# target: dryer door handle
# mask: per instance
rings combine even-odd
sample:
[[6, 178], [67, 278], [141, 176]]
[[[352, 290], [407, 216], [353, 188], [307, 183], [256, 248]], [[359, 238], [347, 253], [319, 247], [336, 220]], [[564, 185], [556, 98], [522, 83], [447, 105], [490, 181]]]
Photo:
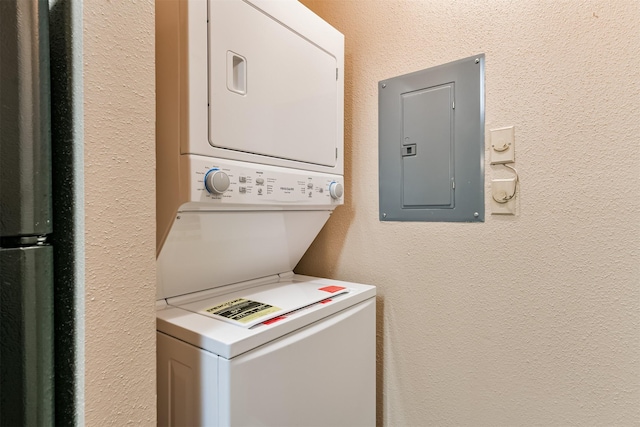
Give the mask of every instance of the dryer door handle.
[[227, 51], [227, 89], [241, 95], [245, 95], [247, 91], [247, 63], [246, 58], [231, 51]]

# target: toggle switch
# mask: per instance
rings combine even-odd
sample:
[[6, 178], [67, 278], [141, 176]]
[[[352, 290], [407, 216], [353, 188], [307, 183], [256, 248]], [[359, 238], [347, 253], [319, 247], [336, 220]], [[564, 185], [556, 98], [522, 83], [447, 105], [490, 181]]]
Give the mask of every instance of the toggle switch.
[[516, 178], [497, 179], [491, 180], [491, 193], [492, 197], [491, 204], [491, 213], [501, 215], [515, 215], [516, 207]]
[[514, 126], [490, 130], [491, 146], [490, 151], [491, 159], [490, 164], [498, 164], [515, 163], [515, 137]]

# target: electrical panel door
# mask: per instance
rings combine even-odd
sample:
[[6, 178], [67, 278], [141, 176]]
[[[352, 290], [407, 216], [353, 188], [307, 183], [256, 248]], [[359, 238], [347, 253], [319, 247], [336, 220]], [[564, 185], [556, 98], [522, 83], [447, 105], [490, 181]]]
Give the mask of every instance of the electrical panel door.
[[484, 55], [477, 55], [472, 57], [424, 70], [381, 81], [379, 85], [379, 193], [380, 221], [430, 221], [475, 222], [484, 220]]

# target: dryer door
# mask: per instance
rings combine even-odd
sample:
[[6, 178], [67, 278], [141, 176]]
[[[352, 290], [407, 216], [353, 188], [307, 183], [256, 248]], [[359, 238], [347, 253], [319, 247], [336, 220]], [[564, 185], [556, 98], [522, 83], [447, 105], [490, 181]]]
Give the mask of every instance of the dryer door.
[[336, 165], [338, 137], [338, 87], [336, 58], [311, 40], [247, 1], [209, 1], [209, 142], [213, 147], [332, 167]]

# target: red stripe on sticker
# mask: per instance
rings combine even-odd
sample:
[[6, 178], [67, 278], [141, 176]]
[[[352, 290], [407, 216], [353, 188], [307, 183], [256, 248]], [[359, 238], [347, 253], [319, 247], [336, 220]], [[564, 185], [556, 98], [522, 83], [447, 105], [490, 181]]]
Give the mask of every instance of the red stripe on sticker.
[[330, 302], [332, 302], [332, 300], [331, 299], [327, 299], [320, 302], [322, 304], [326, 304]]
[[285, 319], [285, 316], [278, 316], [278, 317], [262, 322], [263, 324], [268, 325], [284, 319]]
[[331, 293], [334, 293], [345, 289], [345, 287], [337, 286], [325, 286], [327, 287], [319, 288], [319, 290]]

